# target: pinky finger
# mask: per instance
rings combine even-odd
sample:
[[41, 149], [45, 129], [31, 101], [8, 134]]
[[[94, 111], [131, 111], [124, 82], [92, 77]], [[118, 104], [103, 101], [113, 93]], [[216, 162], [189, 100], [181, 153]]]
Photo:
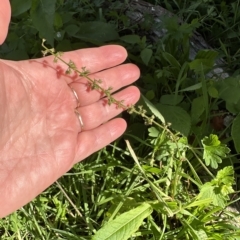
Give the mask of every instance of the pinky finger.
[[126, 123], [123, 119], [119, 118], [110, 121], [94, 129], [93, 129], [79, 133], [77, 142], [77, 146], [76, 155], [74, 163], [76, 163], [84, 159], [93, 153], [99, 150], [115, 140], [123, 134], [126, 129]]

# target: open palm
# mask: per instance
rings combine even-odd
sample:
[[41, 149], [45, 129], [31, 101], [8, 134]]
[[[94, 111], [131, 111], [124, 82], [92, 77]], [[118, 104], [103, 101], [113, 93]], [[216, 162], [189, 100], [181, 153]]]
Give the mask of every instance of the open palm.
[[[122, 134], [126, 127], [125, 121], [118, 118], [108, 121], [122, 111], [113, 105], [109, 106], [99, 91], [89, 91], [86, 79], [73, 75], [65, 75], [66, 66], [59, 62], [54, 64], [53, 57], [49, 56], [41, 59], [15, 62], [11, 61], [0, 61], [0, 169], [0, 217], [5, 216], [28, 202], [50, 185], [72, 167], [76, 163], [113, 141]], [[78, 68], [85, 67], [89, 70], [91, 78], [103, 80], [101, 84], [106, 90], [109, 86], [115, 91], [135, 81], [139, 76], [139, 69], [134, 65], [130, 64], [118, 65], [126, 59], [126, 52], [121, 46], [107, 46], [98, 48], [86, 49], [65, 53], [62, 57], [67, 61], [72, 60]], [[116, 93], [114, 97], [120, 100], [124, 99], [124, 104], [134, 104], [139, 98], [139, 90], [133, 86]], [[82, 117], [84, 125], [82, 129], [78, 119], [74, 111], [77, 105], [76, 99], [71, 89], [72, 88], [76, 91], [81, 105], [78, 110]]]

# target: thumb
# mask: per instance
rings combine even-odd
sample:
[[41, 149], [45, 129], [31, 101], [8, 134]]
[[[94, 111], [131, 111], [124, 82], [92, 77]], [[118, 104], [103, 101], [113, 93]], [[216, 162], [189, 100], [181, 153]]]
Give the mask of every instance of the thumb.
[[8, 29], [10, 21], [11, 13], [11, 9], [10, 5], [9, 0], [1, 0], [0, 17], [0, 43], [1, 45], [4, 41], [7, 35], [8, 31]]

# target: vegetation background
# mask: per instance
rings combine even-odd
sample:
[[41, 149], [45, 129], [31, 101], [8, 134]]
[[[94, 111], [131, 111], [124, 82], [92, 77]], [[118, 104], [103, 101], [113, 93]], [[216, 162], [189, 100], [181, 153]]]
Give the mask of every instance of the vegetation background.
[[[80, 163], [29, 204], [11, 215], [0, 221], [0, 239], [7, 239], [138, 239], [175, 239], [179, 240], [192, 239], [240, 239], [238, 203], [238, 185], [240, 141], [240, 63], [239, 59], [240, 49], [240, 13], [239, 0], [150, 0], [142, 1], [94, 0], [11, 0], [12, 18], [7, 40], [0, 48], [0, 58], [15, 60], [42, 57], [42, 38], [46, 38], [49, 48], [53, 47], [58, 51], [65, 51], [108, 44], [119, 44], [127, 48], [129, 55], [127, 61], [137, 64], [141, 70], [141, 77], [136, 84], [141, 89], [142, 97], [132, 114], [126, 112], [121, 115], [128, 121], [128, 128], [123, 137]], [[159, 16], [139, 11], [141, 18], [134, 18], [137, 6], [143, 6], [146, 2], [156, 6], [161, 6], [177, 16], [163, 15]], [[195, 56], [189, 57], [192, 47], [198, 43], [201, 47]], [[155, 32], [165, 28], [163, 37], [157, 37]], [[219, 68], [224, 72], [219, 74]]]

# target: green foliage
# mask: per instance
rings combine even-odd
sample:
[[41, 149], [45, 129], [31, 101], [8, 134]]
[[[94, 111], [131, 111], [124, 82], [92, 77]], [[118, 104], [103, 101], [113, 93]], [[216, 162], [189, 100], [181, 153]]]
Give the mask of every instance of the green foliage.
[[212, 70], [215, 62], [215, 60], [218, 54], [216, 51], [208, 50], [200, 50], [197, 54], [195, 58], [192, 62], [189, 63], [189, 67], [190, 69], [195, 71], [196, 74], [200, 74], [202, 72], [206, 74], [207, 73]]
[[[43, 239], [180, 239], [218, 239], [222, 240], [237, 239], [240, 234], [239, 227], [235, 226], [238, 215], [226, 209], [234, 192], [233, 187], [235, 181], [233, 163], [237, 162], [237, 157], [232, 154], [240, 151], [240, 123], [239, 50], [239, 32], [237, 28], [239, 22], [238, 1], [232, 1], [227, 5], [226, 1], [160, 0], [147, 2], [164, 6], [181, 16], [182, 23], [175, 17], [164, 17], [159, 25], [150, 14], [145, 14], [142, 22], [130, 21], [126, 14], [127, 1], [96, 0], [92, 1], [60, 0], [48, 1], [36, 0], [32, 1], [20, 0], [12, 0], [12, 20], [6, 42], [0, 48], [0, 58], [16, 60], [41, 57], [41, 38], [46, 38], [46, 45], [59, 51], [65, 51], [108, 44], [120, 44], [128, 50], [128, 61], [137, 64], [141, 70], [141, 76], [137, 84], [141, 91], [142, 96], [137, 108], [131, 105], [128, 110], [132, 115], [124, 114], [129, 126], [124, 138], [128, 138], [127, 145], [122, 138], [77, 165], [59, 181], [59, 185], [53, 185], [27, 206], [0, 222], [0, 233], [1, 239]], [[66, 74], [75, 71], [81, 76], [87, 78], [93, 91], [104, 91], [109, 103], [125, 109], [124, 102], [115, 100], [110, 93], [110, 89], [102, 88], [100, 80], [93, 80], [88, 76], [87, 67], [78, 71], [72, 61], [66, 63]], [[201, 49], [193, 59], [189, 58], [191, 44], [190, 39], [196, 29], [202, 33], [213, 45], [214, 49]], [[224, 58], [232, 76], [226, 79], [222, 79], [212, 71], [217, 67], [215, 60], [220, 57]], [[228, 111], [233, 114], [232, 119], [226, 127], [217, 127], [215, 121], [226, 117]], [[162, 27], [166, 30], [166, 34], [156, 41], [152, 31]], [[56, 55], [56, 60], [61, 61], [61, 55]], [[46, 48], [46, 53], [55, 54]]]
[[116, 240], [118, 239], [125, 240], [129, 239], [134, 232], [139, 228], [142, 223], [143, 219], [144, 219], [150, 215], [152, 211], [152, 209], [150, 205], [146, 203], [144, 203], [136, 208], [122, 214], [112, 221], [108, 222], [105, 226], [98, 231], [92, 239], [93, 240]]
[[31, 8], [31, 0], [22, 1], [20, 0], [12, 0], [11, 3], [11, 9], [12, 13], [11, 13], [13, 17], [19, 16], [21, 14], [27, 11]]
[[211, 165], [212, 168], [218, 168], [218, 164], [222, 162], [222, 158], [225, 158], [227, 153], [231, 152], [230, 151], [230, 149], [225, 146], [227, 145], [221, 144], [221, 143], [218, 138], [218, 136], [212, 134], [208, 137], [204, 137], [204, 140], [203, 138], [202, 143], [204, 147], [203, 159], [204, 159], [207, 166]]
[[79, 23], [78, 26], [78, 31], [74, 34], [72, 34], [72, 36], [78, 39], [80, 39], [87, 42], [98, 44], [102, 44], [106, 42], [115, 40], [119, 38], [118, 34], [113, 25], [106, 23], [102, 22], [98, 22], [92, 21], [94, 22]]
[[164, 105], [160, 103], [156, 105], [158, 110], [162, 113], [167, 122], [171, 123], [171, 127], [175, 130], [181, 133], [185, 136], [189, 136], [188, 135], [190, 131], [191, 123], [191, 119], [188, 113], [182, 108], [177, 106], [166, 105]]
[[47, 40], [52, 47], [54, 43], [54, 25], [53, 27], [55, 10], [56, 0], [49, 1], [47, 0], [40, 0], [42, 1], [36, 0], [32, 0], [32, 4], [30, 14], [33, 24], [33, 26], [37, 29], [39, 33], [39, 37], [47, 39]]
[[188, 22], [193, 19], [197, 18], [201, 19], [201, 30], [204, 34], [205, 38], [209, 40], [211, 44], [217, 48], [219, 48], [220, 52], [224, 57], [230, 69], [235, 70], [239, 69], [239, 61], [237, 60], [239, 57], [239, 32], [238, 25], [240, 20], [239, 13], [239, 1], [234, 0], [228, 1], [223, 0], [215, 1], [201, 1], [203, 0], [196, 1], [188, 0], [184, 1], [168, 0], [158, 0], [157, 2], [162, 6], [177, 14], [182, 18], [188, 20]]
[[234, 179], [233, 174], [234, 176], [234, 171], [232, 167], [227, 167], [220, 170], [217, 175], [213, 180], [202, 185], [200, 192], [197, 198], [201, 200], [208, 199], [210, 198], [215, 206], [218, 206], [223, 208], [227, 205], [227, 200], [229, 200], [229, 196], [228, 195], [234, 192], [232, 186], [234, 183]]
[[236, 117], [233, 122], [231, 131], [233, 140], [235, 145], [235, 148], [238, 153], [240, 153], [240, 112]]
[[226, 103], [226, 107], [228, 111], [234, 114], [237, 114], [240, 110], [239, 104], [240, 100], [239, 92], [240, 88], [239, 76], [235, 77], [230, 77], [223, 80], [219, 82], [215, 83], [215, 85], [219, 93], [219, 98], [224, 100]]

